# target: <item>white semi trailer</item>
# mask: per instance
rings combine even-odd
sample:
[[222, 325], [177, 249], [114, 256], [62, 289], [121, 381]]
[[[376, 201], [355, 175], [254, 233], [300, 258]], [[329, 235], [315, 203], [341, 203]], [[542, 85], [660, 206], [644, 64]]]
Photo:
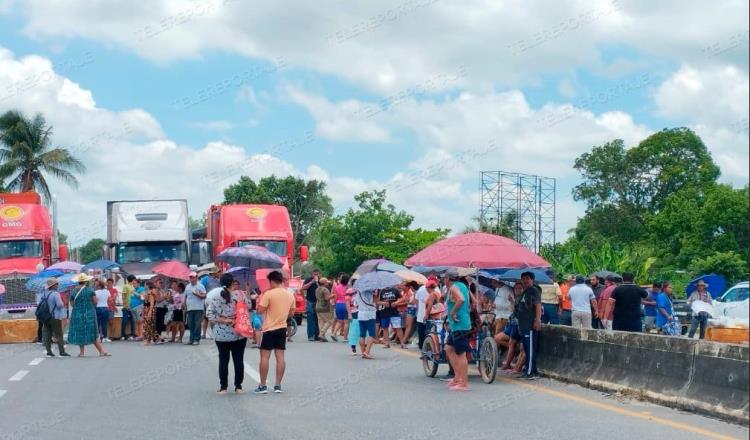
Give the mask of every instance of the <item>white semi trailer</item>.
[[105, 248], [105, 257], [122, 265], [124, 271], [140, 278], [149, 278], [153, 275], [151, 270], [157, 264], [164, 261], [177, 260], [186, 264], [190, 262], [191, 244], [187, 200], [134, 200], [130, 201], [107, 201], [107, 242]]

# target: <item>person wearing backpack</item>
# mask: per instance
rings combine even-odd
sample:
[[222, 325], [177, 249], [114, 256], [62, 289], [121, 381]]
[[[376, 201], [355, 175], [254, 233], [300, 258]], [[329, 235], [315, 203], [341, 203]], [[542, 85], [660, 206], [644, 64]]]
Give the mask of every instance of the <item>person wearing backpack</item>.
[[62, 357], [67, 357], [71, 356], [65, 350], [62, 326], [62, 320], [67, 317], [67, 310], [59, 294], [56, 289], [59, 283], [54, 277], [47, 280], [47, 291], [37, 306], [36, 317], [43, 326], [43, 339], [46, 350], [46, 357], [53, 357], [55, 356], [51, 349], [52, 336], [54, 335], [58, 348], [59, 355]]

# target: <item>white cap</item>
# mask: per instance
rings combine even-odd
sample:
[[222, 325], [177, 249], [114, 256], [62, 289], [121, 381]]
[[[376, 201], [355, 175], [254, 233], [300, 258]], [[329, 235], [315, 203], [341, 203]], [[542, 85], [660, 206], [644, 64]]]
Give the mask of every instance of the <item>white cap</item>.
[[197, 275], [198, 274], [194, 271], [191, 271], [189, 274], [190, 277], [196, 277]]

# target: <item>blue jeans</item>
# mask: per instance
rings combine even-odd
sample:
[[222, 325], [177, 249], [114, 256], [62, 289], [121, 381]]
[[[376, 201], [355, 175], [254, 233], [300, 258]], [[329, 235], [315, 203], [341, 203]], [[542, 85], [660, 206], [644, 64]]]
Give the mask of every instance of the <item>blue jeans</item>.
[[[125, 338], [129, 336], [134, 337], [135, 335], [135, 321], [133, 315], [130, 310], [126, 309], [122, 309], [121, 332], [121, 337]], [[126, 332], [126, 326], [128, 322], [130, 325], [130, 333], [126, 335], [125, 330]]]
[[558, 315], [558, 304], [549, 304], [543, 303], [543, 308], [542, 323], [547, 324], [552, 324], [557, 325], [560, 323]]
[[306, 307], [307, 330], [307, 334], [308, 340], [315, 340], [318, 336], [318, 327], [317, 316], [315, 308], [316, 302], [307, 300]]
[[201, 325], [203, 318], [204, 310], [188, 310], [186, 313], [186, 326], [190, 331], [189, 342], [200, 342], [201, 336]]
[[109, 309], [106, 307], [96, 307], [96, 311], [97, 321], [99, 328], [100, 334], [102, 339], [107, 338], [107, 327], [109, 319]]

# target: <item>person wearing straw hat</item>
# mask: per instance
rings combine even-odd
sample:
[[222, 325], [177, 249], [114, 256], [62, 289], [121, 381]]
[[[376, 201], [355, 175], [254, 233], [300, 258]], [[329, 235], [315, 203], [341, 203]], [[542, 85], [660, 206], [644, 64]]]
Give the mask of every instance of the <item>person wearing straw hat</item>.
[[70, 296], [70, 302], [72, 306], [68, 336], [68, 342], [73, 345], [78, 345], [80, 351], [78, 357], [85, 357], [85, 346], [93, 344], [101, 356], [111, 356], [104, 349], [98, 338], [97, 321], [95, 306], [95, 295], [93, 290], [88, 286], [88, 282], [94, 278], [86, 273], [81, 273], [73, 277], [73, 281], [78, 283], [78, 287], [74, 288]]
[[[693, 313], [691, 320], [691, 323], [688, 334], [688, 338], [691, 339], [694, 337], [697, 327], [700, 327], [699, 339], [704, 339], [709, 316], [708, 312], [702, 311], [698, 313]], [[710, 294], [707, 289], [710, 286], [702, 279], [696, 283], [696, 289], [690, 296], [687, 301], [688, 305], [692, 307], [696, 301], [712, 304], [712, 299]]]
[[65, 350], [62, 326], [62, 319], [66, 318], [67, 314], [67, 310], [57, 290], [59, 283], [56, 278], [51, 278], [46, 281], [47, 293], [41, 300], [47, 301], [48, 309], [51, 311], [52, 317], [43, 323], [43, 338], [47, 357], [53, 357], [55, 356], [51, 349], [52, 336], [54, 337], [58, 346], [58, 352], [61, 357], [66, 357], [70, 356]]

